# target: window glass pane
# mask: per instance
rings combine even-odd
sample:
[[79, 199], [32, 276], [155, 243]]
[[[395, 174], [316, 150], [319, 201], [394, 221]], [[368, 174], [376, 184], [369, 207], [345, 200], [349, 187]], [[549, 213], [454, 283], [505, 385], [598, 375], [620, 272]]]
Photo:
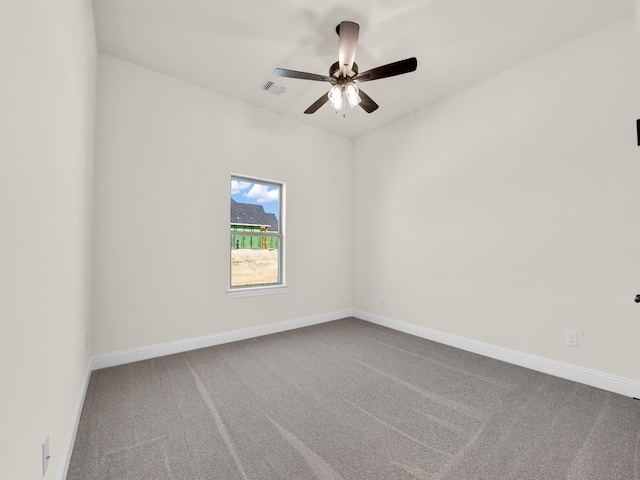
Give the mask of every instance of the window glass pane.
[[231, 286], [235, 287], [281, 283], [280, 260], [281, 235], [280, 228], [281, 206], [281, 185], [244, 178], [231, 177], [231, 201], [230, 218], [231, 240]]
[[[270, 250], [248, 249], [232, 249], [231, 254], [231, 287], [258, 285], [275, 284], [279, 283], [278, 276], [279, 257], [277, 249]], [[252, 237], [258, 241], [261, 237]]]

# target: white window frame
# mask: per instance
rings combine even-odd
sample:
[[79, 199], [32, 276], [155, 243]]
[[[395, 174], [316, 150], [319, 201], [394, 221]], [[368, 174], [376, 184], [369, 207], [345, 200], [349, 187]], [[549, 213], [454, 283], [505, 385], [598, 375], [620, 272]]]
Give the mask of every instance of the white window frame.
[[[231, 260], [232, 250], [230, 241], [229, 256], [229, 286], [227, 293], [229, 298], [237, 298], [251, 296], [255, 296], [279, 294], [283, 294], [287, 292], [288, 288], [285, 282], [285, 182], [239, 174], [231, 174], [229, 181], [229, 186], [233, 180], [264, 184], [270, 186], [277, 186], [279, 190], [278, 232], [242, 232], [242, 236], [271, 237], [278, 238], [278, 283], [235, 286], [231, 286], [231, 271], [232, 265]], [[229, 195], [229, 210], [231, 207], [231, 195]], [[230, 237], [233, 236], [233, 232], [229, 231]]]

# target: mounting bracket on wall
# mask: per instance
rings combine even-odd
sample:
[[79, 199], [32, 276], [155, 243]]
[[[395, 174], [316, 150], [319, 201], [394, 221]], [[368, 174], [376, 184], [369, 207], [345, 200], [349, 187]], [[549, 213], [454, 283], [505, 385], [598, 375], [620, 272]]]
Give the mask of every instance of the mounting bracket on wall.
[[635, 302], [638, 303], [640, 303], [640, 294], [637, 294], [635, 298]]

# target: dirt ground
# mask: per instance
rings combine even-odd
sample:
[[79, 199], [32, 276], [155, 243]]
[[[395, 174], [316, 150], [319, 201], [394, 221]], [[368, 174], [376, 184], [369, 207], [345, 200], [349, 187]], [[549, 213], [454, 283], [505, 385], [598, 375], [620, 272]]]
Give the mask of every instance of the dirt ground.
[[278, 250], [264, 250], [238, 249], [236, 250], [231, 250], [231, 286], [254, 285], [269, 284], [278, 282]]

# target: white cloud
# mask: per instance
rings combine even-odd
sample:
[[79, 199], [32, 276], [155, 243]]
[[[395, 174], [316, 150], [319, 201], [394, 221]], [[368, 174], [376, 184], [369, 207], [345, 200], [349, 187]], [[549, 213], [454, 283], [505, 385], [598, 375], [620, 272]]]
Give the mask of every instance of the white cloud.
[[231, 180], [231, 195], [236, 194], [248, 188], [252, 185], [252, 183], [235, 180]]
[[273, 201], [277, 201], [279, 198], [278, 188], [274, 188], [270, 190], [266, 185], [258, 184], [254, 184], [252, 188], [248, 192], [244, 194], [245, 197], [255, 199], [259, 203], [267, 203]]

